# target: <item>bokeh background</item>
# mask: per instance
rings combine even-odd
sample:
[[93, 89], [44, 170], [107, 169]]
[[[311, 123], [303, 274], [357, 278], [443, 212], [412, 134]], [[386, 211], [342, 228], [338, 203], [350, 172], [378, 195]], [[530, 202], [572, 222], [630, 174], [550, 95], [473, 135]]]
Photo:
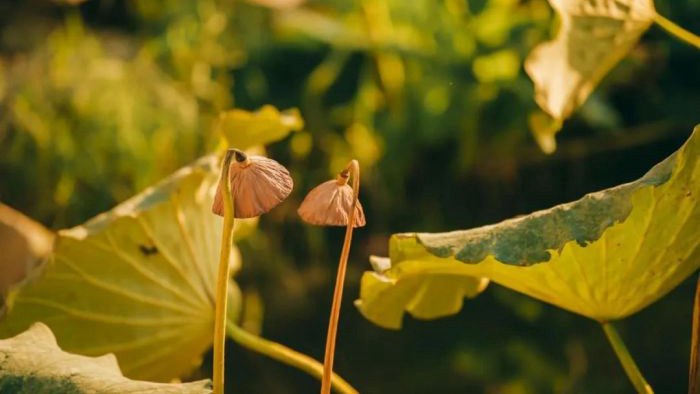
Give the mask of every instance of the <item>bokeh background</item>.
[[[356, 232], [348, 275], [336, 357], [336, 370], [363, 393], [624, 393], [633, 391], [598, 324], [494, 285], [455, 316], [427, 323], [407, 318], [403, 331], [387, 331], [364, 320], [352, 305], [361, 272], [369, 269], [368, 254], [386, 255], [389, 234], [407, 231], [442, 231], [479, 226], [579, 198], [586, 193], [635, 179], [680, 146], [700, 118], [700, 53], [653, 27], [556, 137], [559, 147], [551, 156], [543, 153], [527, 120], [537, 112], [532, 85], [521, 65], [531, 49], [554, 33], [556, 22], [547, 0], [264, 0], [138, 1], [114, 0], [62, 1], [0, 1], [0, 200], [55, 229], [76, 225], [105, 210], [215, 148], [221, 139], [213, 127], [220, 111], [235, 107], [253, 110], [265, 104], [300, 109], [306, 123], [304, 130], [268, 147], [268, 154], [289, 167], [297, 184], [290, 200], [261, 219], [258, 231], [240, 244], [245, 267], [237, 279], [246, 294], [245, 327], [322, 360], [334, 275], [344, 230], [304, 226], [294, 212], [307, 190], [336, 173], [352, 156], [360, 160], [363, 174], [362, 195], [368, 226]], [[643, 373], [659, 393], [680, 393], [686, 390], [694, 277], [689, 279], [667, 297], [618, 325]], [[304, 374], [231, 344], [226, 378], [238, 393], [305, 393], [318, 391], [318, 382]], [[693, 0], [658, 0], [658, 11], [691, 31], [700, 32], [700, 2]], [[209, 357], [193, 378], [210, 375]]]

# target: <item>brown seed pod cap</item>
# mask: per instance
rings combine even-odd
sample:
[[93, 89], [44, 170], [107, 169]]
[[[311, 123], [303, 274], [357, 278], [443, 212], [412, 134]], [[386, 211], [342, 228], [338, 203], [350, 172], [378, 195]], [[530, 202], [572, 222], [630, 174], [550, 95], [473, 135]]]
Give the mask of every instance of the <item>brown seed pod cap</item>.
[[[347, 183], [348, 174], [344, 170], [337, 179], [328, 181], [321, 184], [309, 192], [298, 209], [298, 213], [303, 220], [310, 224], [326, 226], [346, 226], [348, 223], [354, 196], [354, 191]], [[363, 227], [366, 223], [365, 217], [362, 206], [358, 199], [353, 227]]]
[[[287, 198], [293, 187], [293, 182], [287, 169], [276, 161], [262, 156], [248, 156], [244, 152], [236, 150], [229, 168], [229, 177], [234, 205], [234, 218], [249, 218], [259, 216], [269, 211]], [[218, 185], [212, 208], [212, 212], [223, 217], [223, 195]]]

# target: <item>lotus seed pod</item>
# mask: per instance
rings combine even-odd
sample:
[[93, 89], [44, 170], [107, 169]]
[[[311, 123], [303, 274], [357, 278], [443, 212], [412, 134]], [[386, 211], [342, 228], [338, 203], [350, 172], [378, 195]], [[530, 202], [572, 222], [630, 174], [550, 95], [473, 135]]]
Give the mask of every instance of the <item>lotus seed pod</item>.
[[[298, 210], [300, 217], [309, 224], [325, 226], [347, 226], [354, 198], [354, 190], [347, 184], [348, 174], [344, 171], [336, 180], [330, 180], [319, 185], [308, 193]], [[361, 203], [357, 200], [356, 213], [354, 220], [353, 227], [363, 227], [366, 223], [365, 217]]]
[[[241, 151], [235, 150], [234, 157], [230, 164], [229, 171], [229, 178], [234, 205], [234, 218], [249, 218], [259, 216], [269, 211], [288, 197], [293, 187], [293, 181], [287, 169], [276, 161], [262, 156], [249, 156]], [[223, 198], [220, 184], [217, 189], [212, 208], [212, 212], [223, 217]]]

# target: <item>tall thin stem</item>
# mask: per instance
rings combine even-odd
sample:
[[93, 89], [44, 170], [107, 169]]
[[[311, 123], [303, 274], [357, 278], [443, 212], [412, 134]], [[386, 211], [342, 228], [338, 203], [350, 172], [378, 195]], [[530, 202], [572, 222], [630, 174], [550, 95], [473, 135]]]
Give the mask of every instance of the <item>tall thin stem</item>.
[[343, 246], [339, 261], [331, 312], [327, 334], [321, 390], [321, 394], [330, 394], [331, 390], [331, 379], [333, 367], [334, 355], [343, 290], [346, 271], [356, 214], [360, 183], [360, 175], [359, 164], [356, 160], [352, 160], [349, 164], [347, 170], [349, 170], [352, 176], [354, 196], [350, 214], [348, 219]]
[[601, 324], [604, 331], [615, 353], [622, 365], [630, 381], [633, 385], [638, 393], [649, 394], [653, 394], [653, 390], [642, 375], [633, 358], [619, 335], [617, 331], [611, 323], [607, 322]]
[[700, 371], [699, 367], [700, 363], [700, 354], [699, 350], [700, 344], [700, 277], [699, 275], [696, 287], [693, 310], [692, 329], [692, 334], [690, 354], [689, 383], [688, 394], [700, 394], [700, 385], [698, 384], [700, 380]]
[[226, 322], [226, 317], [228, 286], [230, 272], [230, 254], [233, 240], [234, 216], [234, 207], [229, 179], [229, 170], [234, 151], [228, 150], [223, 161], [220, 180], [220, 188], [222, 193], [224, 217], [220, 257], [217, 276], [215, 310], [214, 333], [213, 345], [214, 349], [213, 372], [213, 394], [224, 394], [224, 389]]
[[[227, 327], [229, 336], [237, 343], [242, 346], [288, 365], [301, 370], [315, 377], [321, 379], [323, 372], [323, 365], [316, 360], [308, 356], [276, 342], [260, 337], [249, 332], [229, 320]], [[338, 392], [344, 394], [358, 394], [358, 391], [352, 387], [349, 383], [334, 373], [331, 379], [332, 387]]]
[[654, 17], [654, 22], [669, 33], [682, 41], [699, 49], [700, 49], [700, 36], [693, 33], [676, 24], [672, 21], [662, 16], [657, 13]]

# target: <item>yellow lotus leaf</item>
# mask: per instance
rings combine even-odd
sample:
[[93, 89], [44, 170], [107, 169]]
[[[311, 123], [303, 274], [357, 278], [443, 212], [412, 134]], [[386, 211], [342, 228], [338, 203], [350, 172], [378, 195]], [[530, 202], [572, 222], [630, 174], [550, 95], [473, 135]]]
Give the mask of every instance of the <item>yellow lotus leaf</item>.
[[27, 330], [10, 339], [0, 340], [0, 393], [91, 393], [114, 394], [144, 393], [167, 394], [194, 394], [211, 393], [209, 380], [205, 380], [189, 383], [158, 383], [130, 380], [122, 375], [114, 355], [108, 354], [95, 358], [77, 355], [65, 352], [60, 349], [52, 332], [47, 326], [41, 323], [36, 323]]
[[[7, 315], [0, 322], [0, 338], [22, 332], [35, 322], [40, 321], [48, 325], [55, 334], [61, 347], [70, 352], [88, 355], [115, 354], [124, 373], [127, 377], [156, 381], [166, 381], [186, 375], [199, 365], [202, 355], [211, 345], [213, 324], [215, 279], [222, 228], [222, 219], [210, 212], [218, 177], [218, 165], [215, 156], [208, 156], [185, 168], [133, 198], [79, 226], [58, 232], [53, 253], [29, 282], [9, 294]], [[232, 314], [238, 313], [238, 288], [232, 283], [230, 310]], [[233, 253], [231, 262], [234, 273], [240, 266], [239, 253]]]
[[537, 46], [526, 60], [525, 68], [535, 85], [535, 99], [542, 109], [557, 120], [563, 120], [570, 116], [573, 111], [584, 103], [593, 90], [608, 72], [627, 54], [653, 22], [656, 14], [652, 0], [548, 0], [561, 18], [561, 27], [555, 39]]
[[254, 112], [238, 109], [234, 109], [220, 113], [218, 129], [226, 139], [229, 146], [243, 150], [260, 145], [265, 145], [283, 139], [292, 131], [298, 131], [304, 128], [304, 122], [298, 110], [294, 108], [281, 112], [271, 105], [266, 105]]
[[386, 327], [399, 328], [403, 311], [407, 311], [420, 318], [429, 318], [456, 312], [464, 296], [472, 297], [484, 287], [477, 287], [484, 278], [543, 301], [602, 322], [623, 318], [636, 312], [661, 298], [700, 267], [700, 211], [697, 200], [700, 195], [700, 127], [697, 127], [683, 147], [636, 181], [588, 195], [577, 201], [492, 225], [469, 230], [433, 234], [423, 233], [394, 234], [390, 242], [390, 262], [384, 260], [379, 269], [364, 274], [358, 308], [369, 320]]

